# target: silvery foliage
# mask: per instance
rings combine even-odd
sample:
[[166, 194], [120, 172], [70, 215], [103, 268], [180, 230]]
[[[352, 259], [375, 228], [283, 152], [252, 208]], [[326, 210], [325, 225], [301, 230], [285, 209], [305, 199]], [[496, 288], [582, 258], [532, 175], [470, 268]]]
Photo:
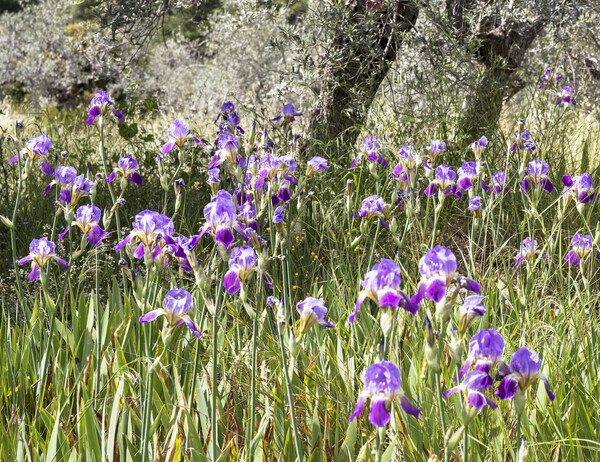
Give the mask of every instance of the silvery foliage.
[[66, 102], [81, 89], [93, 87], [96, 82], [113, 82], [120, 74], [123, 64], [120, 57], [123, 53], [123, 44], [109, 40], [106, 35], [98, 26], [88, 22], [80, 24], [73, 22], [69, 1], [63, 0], [43, 0], [38, 3], [27, 3], [21, 11], [14, 13], [6, 13], [0, 16], [0, 67], [3, 71], [0, 75], [0, 97], [26, 95], [33, 101], [59, 103]]

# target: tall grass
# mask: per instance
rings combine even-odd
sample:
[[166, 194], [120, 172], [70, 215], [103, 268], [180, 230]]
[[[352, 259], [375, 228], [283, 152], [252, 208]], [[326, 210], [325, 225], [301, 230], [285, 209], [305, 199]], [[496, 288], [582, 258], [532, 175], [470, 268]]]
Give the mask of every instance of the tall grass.
[[[598, 263], [592, 251], [577, 267], [563, 260], [575, 231], [591, 235], [598, 249], [597, 204], [563, 206], [561, 176], [590, 171], [597, 161], [597, 132], [575, 130], [573, 117], [542, 94], [528, 104], [527, 122], [537, 148], [530, 156], [548, 160], [555, 192], [523, 191], [522, 150], [509, 151], [516, 123], [493, 138], [482, 156], [487, 182], [497, 169], [506, 170], [508, 192], [496, 195], [482, 190], [480, 181], [462, 198], [422, 195], [434, 173], [420, 167], [412, 178], [410, 198], [395, 206], [397, 184], [389, 177], [408, 134], [388, 131], [380, 153], [389, 160], [386, 168], [363, 159], [353, 171], [347, 168], [357, 152], [348, 153], [348, 159], [329, 159], [330, 168], [305, 178], [306, 161], [298, 159], [299, 183], [285, 209], [285, 224], [275, 226], [270, 195], [277, 191], [277, 180], [268, 186], [263, 204], [251, 189], [258, 211], [258, 232], [269, 244], [258, 246], [261, 273], [251, 274], [242, 291], [230, 296], [222, 287], [229, 253], [206, 234], [194, 249], [200, 270], [195, 274], [181, 271], [176, 259], [137, 259], [125, 251], [126, 264], [120, 267], [115, 252], [117, 220], [124, 236], [130, 231], [133, 217], [143, 209], [158, 210], [174, 220], [176, 234], [194, 235], [205, 222], [202, 211], [212, 196], [206, 181], [210, 149], [188, 143], [164, 157], [160, 169], [155, 160], [158, 146], [167, 141], [165, 125], [158, 133], [140, 128], [145, 122], [133, 106], [127, 109], [125, 126], [104, 116], [104, 151], [110, 171], [125, 153], [139, 160], [143, 185], [129, 184], [122, 195], [127, 201], [105, 226], [110, 234], [96, 249], [89, 244], [79, 259], [74, 256], [81, 233], [75, 227], [56, 249], [71, 264], [66, 273], [52, 263], [47, 267], [45, 284], [29, 281], [21, 271], [21, 290], [5, 263], [1, 321], [0, 454], [2, 460], [421, 460], [515, 460], [522, 434], [526, 441], [529, 460], [600, 460], [600, 369]], [[382, 350], [381, 313], [373, 302], [365, 302], [353, 324], [348, 323], [366, 272], [383, 257], [396, 261], [402, 270], [403, 290], [412, 296], [419, 282], [418, 261], [434, 244], [449, 247], [459, 260], [459, 272], [480, 282], [487, 314], [470, 326], [462, 344], [481, 329], [494, 328], [506, 339], [505, 362], [521, 345], [537, 352], [556, 398], [550, 403], [540, 381], [534, 383], [520, 419], [511, 401], [498, 402], [498, 410], [483, 409], [452, 450], [449, 437], [460, 432], [462, 397], [441, 398], [440, 392], [452, 387], [457, 367], [447, 345], [451, 331], [435, 313], [436, 305], [426, 299], [415, 316], [398, 309]], [[390, 424], [379, 433], [364, 415], [348, 422], [362, 387], [365, 368], [384, 357], [400, 368], [403, 392], [423, 411], [418, 421], [404, 413], [395, 401]], [[54, 143], [50, 156], [67, 151], [57, 162], [102, 173], [97, 125], [84, 130], [82, 117], [28, 127], [19, 139], [3, 139], [3, 163], [31, 137], [45, 131]], [[56, 237], [66, 226], [64, 214], [55, 214], [54, 197], [40, 195], [49, 179], [38, 172], [38, 163], [24, 182], [14, 225], [16, 259], [24, 257], [31, 238]], [[167, 289], [185, 287], [195, 299], [190, 315], [203, 335], [199, 340], [183, 326], [172, 327], [162, 319], [139, 325], [140, 315], [160, 307]], [[299, 341], [297, 303], [309, 296], [323, 299], [335, 328], [311, 327]], [[385, 199], [388, 230], [376, 219], [352, 218], [364, 198], [374, 193]], [[424, 347], [426, 313], [433, 320], [441, 367], [438, 373], [428, 367]], [[266, 124], [278, 155], [295, 154], [288, 124]], [[19, 166], [3, 164], [7, 187], [1, 215], [9, 216], [14, 205]], [[515, 270], [513, 260], [525, 236], [538, 240], [540, 253]], [[241, 167], [221, 165], [221, 188], [231, 191], [240, 179]], [[118, 180], [114, 197], [101, 179], [93, 203], [109, 211], [120, 186]], [[246, 135], [238, 138], [242, 158], [262, 143], [247, 125]], [[475, 215], [466, 210], [469, 195], [482, 195], [482, 209]], [[444, 154], [436, 165], [451, 157], [474, 161], [472, 152]], [[414, 134], [416, 150], [429, 141], [429, 132]], [[178, 199], [171, 185], [181, 175], [186, 185]], [[270, 294], [283, 301], [282, 307], [266, 305]], [[450, 320], [458, 323], [458, 308], [453, 308]], [[125, 130], [136, 123], [137, 135]], [[2, 253], [11, 261], [8, 245]]]

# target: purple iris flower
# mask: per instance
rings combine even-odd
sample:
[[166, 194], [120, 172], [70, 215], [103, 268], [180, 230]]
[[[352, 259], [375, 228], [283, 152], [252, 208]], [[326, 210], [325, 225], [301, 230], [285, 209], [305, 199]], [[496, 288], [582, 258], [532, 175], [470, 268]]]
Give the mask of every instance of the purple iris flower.
[[419, 157], [417, 153], [411, 145], [404, 145], [399, 151], [400, 162], [406, 170], [412, 171], [416, 167], [419, 162]]
[[188, 273], [197, 271], [199, 268], [197, 259], [195, 255], [194, 248], [200, 239], [200, 235], [191, 235], [189, 238], [181, 235], [174, 238], [168, 236], [164, 238], [166, 243], [164, 250], [167, 254], [167, 252], [174, 256], [177, 261], [179, 261], [181, 268]]
[[529, 162], [529, 165], [525, 172], [526, 176], [522, 183], [522, 190], [527, 191], [531, 182], [533, 188], [540, 186], [546, 191], [550, 193], [555, 189], [553, 185], [546, 175], [549, 171], [549, 167], [547, 163], [539, 159]]
[[71, 196], [70, 205], [75, 206], [80, 199], [84, 197], [88, 197], [92, 195], [92, 190], [95, 186], [94, 182], [86, 178], [84, 174], [82, 174], [74, 178], [71, 190]]
[[551, 390], [547, 378], [540, 373], [541, 369], [541, 361], [536, 353], [523, 346], [512, 355], [509, 370], [509, 374], [505, 376], [498, 386], [496, 393], [500, 399], [505, 400], [512, 398], [517, 394], [524, 395], [528, 387], [537, 379], [543, 380], [547, 394], [551, 401], [555, 400], [555, 396]]
[[471, 323], [480, 318], [485, 314], [487, 310], [481, 303], [485, 297], [477, 295], [472, 295], [465, 298], [464, 303], [460, 307], [459, 323], [458, 330], [461, 335], [465, 333]]
[[208, 170], [208, 183], [218, 183], [221, 181], [219, 180], [220, 170], [217, 168], [213, 168]]
[[462, 190], [467, 190], [472, 187], [474, 182], [478, 177], [477, 166], [476, 162], [465, 162], [458, 170], [458, 175], [459, 179], [457, 185]]
[[314, 173], [321, 173], [328, 168], [328, 161], [321, 157], [315, 155], [308, 163], [306, 174], [307, 177]]
[[263, 192], [267, 189], [265, 183], [268, 178], [268, 171], [264, 170], [257, 172], [253, 174], [249, 172], [246, 175], [246, 185], [248, 190], [252, 190], [254, 192], [255, 198], [259, 203]]
[[443, 141], [439, 140], [431, 140], [430, 145], [428, 148], [429, 151], [432, 164], [434, 163], [436, 158], [444, 153], [446, 149], [445, 143]]
[[474, 212], [480, 210], [482, 206], [481, 202], [482, 198], [481, 196], [474, 196], [469, 199], [469, 204], [467, 208], [467, 210]]
[[493, 386], [493, 380], [485, 371], [475, 370], [467, 373], [460, 385], [443, 392], [443, 396], [446, 398], [460, 391], [465, 393], [468, 405], [480, 411], [487, 405], [492, 409], [497, 409], [497, 404], [488, 398], [481, 392]]
[[226, 118], [232, 113], [235, 111], [235, 107], [233, 103], [230, 101], [223, 103], [221, 107], [222, 117]]
[[248, 246], [243, 246], [241, 247], [236, 247], [232, 249], [229, 261], [229, 271], [225, 274], [223, 284], [226, 291], [230, 294], [234, 294], [240, 290], [242, 285], [252, 272], [258, 271], [256, 255], [254, 249]]
[[538, 252], [537, 247], [538, 249], [538, 243], [536, 239], [532, 241], [530, 237], [528, 237], [523, 240], [519, 251], [515, 257], [516, 262], [515, 263], [515, 267], [518, 267], [520, 264], [529, 260]]
[[[88, 242], [94, 246], [98, 246], [107, 234], [107, 232], [100, 228], [98, 224], [99, 224], [101, 216], [101, 212], [99, 208], [91, 204], [78, 207], [74, 220], [71, 225], [78, 226], [87, 238]], [[58, 236], [60, 241], [69, 230], [69, 226], [68, 225], [63, 233]]]
[[491, 189], [494, 194], [498, 194], [503, 191], [510, 191], [505, 185], [506, 180], [506, 176], [504, 171], [498, 171], [492, 175], [492, 180], [490, 185], [487, 185], [483, 179], [481, 182], [482, 188], [487, 191]]
[[495, 365], [499, 363], [504, 352], [505, 342], [502, 336], [495, 329], [487, 329], [479, 332], [472, 337], [469, 342], [469, 353], [466, 361], [460, 369], [460, 378], [473, 366], [476, 371], [483, 371], [488, 375]]
[[462, 197], [462, 193], [459, 191], [459, 187], [455, 184], [456, 174], [449, 165], [439, 165], [435, 171], [435, 177], [431, 182], [429, 186], [425, 189], [424, 194], [429, 197], [433, 195], [437, 192], [438, 185], [445, 195], [453, 194], [457, 197]]
[[[91, 101], [88, 120], [86, 121], [87, 125], [91, 125], [99, 116], [105, 115], [109, 108], [115, 104], [112, 99], [106, 92], [101, 90], [95, 95]], [[112, 107], [112, 112], [115, 117], [121, 120], [125, 118], [116, 108]]]
[[236, 165], [239, 157], [238, 152], [238, 142], [236, 137], [231, 134], [223, 134], [218, 139], [216, 143], [217, 151], [208, 166], [211, 169], [220, 165], [225, 162]]
[[408, 295], [401, 291], [401, 271], [398, 265], [394, 261], [383, 258], [380, 263], [374, 265], [372, 269], [366, 274], [361, 284], [363, 290], [360, 291], [355, 305], [355, 310], [349, 317], [349, 322], [353, 323], [356, 316], [363, 302], [368, 298], [370, 299], [380, 307], [389, 307], [397, 309], [402, 301], [402, 306], [405, 310], [415, 314], [419, 308], [417, 304], [412, 303]]
[[554, 85], [558, 80], [562, 79], [562, 76], [555, 73], [550, 69], [546, 69], [546, 70], [542, 77], [541, 78], [542, 83], [539, 87], [540, 89], [545, 87], [547, 85]]
[[569, 197], [575, 197], [580, 204], [585, 204], [595, 201], [595, 195], [593, 189], [593, 178], [587, 173], [581, 174], [583, 175], [572, 177], [568, 175], [563, 176], [563, 184], [565, 185], [565, 189], [563, 193]]
[[421, 411], [405, 396], [401, 389], [401, 378], [400, 373], [396, 365], [388, 361], [384, 361], [370, 365], [365, 372], [364, 381], [364, 389], [360, 394], [353, 413], [348, 420], [352, 421], [363, 412], [367, 398], [371, 400], [369, 416], [369, 422], [378, 427], [385, 427], [391, 419], [391, 414], [389, 410], [392, 401], [398, 396], [402, 409], [407, 413], [418, 419]]
[[237, 127], [240, 123], [241, 120], [239, 116], [234, 112], [232, 112], [227, 118], [225, 123], [231, 127]]
[[238, 216], [238, 220], [246, 226], [246, 228], [251, 228], [257, 231], [257, 223], [256, 221], [257, 215], [255, 206], [248, 201], [241, 206], [240, 205]]
[[21, 259], [17, 262], [19, 266], [27, 263], [31, 263], [31, 272], [27, 277], [32, 281], [33, 281], [40, 277], [42, 268], [49, 260], [56, 260], [60, 267], [64, 269], [68, 269], [68, 263], [64, 260], [58, 257], [55, 252], [56, 244], [46, 238], [32, 239], [29, 248], [29, 255]]
[[208, 170], [208, 178], [207, 182], [211, 189], [211, 190], [213, 197], [217, 195], [220, 187], [220, 182], [219, 178], [220, 172], [219, 168], [212, 168]]
[[575, 266], [579, 264], [581, 260], [587, 256], [591, 252], [593, 244], [592, 243], [592, 239], [590, 235], [583, 235], [579, 233], [576, 233], [572, 240], [573, 249], [568, 252], [564, 260], [569, 262]]
[[42, 171], [47, 175], [52, 175], [55, 171], [46, 160], [46, 156], [51, 146], [51, 141], [44, 132], [40, 136], [30, 139], [26, 144], [25, 149], [15, 156], [9, 159], [8, 162], [10, 164], [18, 161], [19, 157], [23, 160], [27, 155], [31, 160], [33, 162], [39, 158], [43, 158], [42, 165]]
[[298, 340], [314, 325], [318, 323], [324, 327], [331, 328], [336, 327], [333, 323], [324, 319], [328, 311], [324, 304], [324, 300], [312, 297], [308, 297], [297, 304], [297, 309], [300, 314], [300, 318], [298, 326]]
[[213, 123], [217, 123], [220, 118], [222, 118], [224, 122], [220, 124], [219, 129], [220, 134], [232, 134], [235, 132], [241, 134], [245, 133], [239, 126], [240, 119], [235, 112], [235, 105], [229, 101], [221, 105], [221, 113], [217, 117]]
[[284, 221], [284, 208], [283, 206], [279, 206], [274, 210], [273, 217], [273, 223], [277, 225], [283, 225]]
[[402, 163], [398, 163], [392, 172], [392, 178], [396, 181], [398, 185], [398, 189], [403, 190], [409, 187], [410, 183], [410, 171], [405, 171], [405, 167]]
[[167, 133], [170, 140], [161, 148], [161, 154], [165, 155], [169, 152], [176, 146], [182, 151], [185, 142], [188, 138], [192, 139], [197, 144], [205, 146], [205, 144], [195, 137], [190, 135], [188, 127], [186, 123], [179, 119], [175, 119], [169, 127]]
[[302, 113], [299, 112], [298, 113], [293, 104], [289, 103], [284, 105], [283, 109], [282, 114], [272, 119], [272, 121], [277, 121], [283, 118], [285, 122], [290, 123], [294, 122], [296, 117], [302, 116]]
[[211, 231], [215, 233], [215, 241], [222, 244], [227, 248], [231, 246], [235, 239], [232, 230], [236, 230], [242, 237], [246, 238], [246, 234], [238, 222], [236, 206], [232, 199], [232, 197], [227, 191], [221, 190], [217, 194], [204, 208], [204, 216], [207, 223], [200, 229], [200, 236], [203, 236], [206, 232]]
[[235, 112], [231, 112], [228, 116], [223, 116], [224, 121], [220, 124], [219, 129], [219, 134], [235, 134], [240, 135], [246, 133], [240, 126], [240, 118]]
[[[245, 204], [253, 202], [252, 196], [248, 193], [253, 192], [247, 181], [244, 188], [240, 183], [234, 190], [233, 193], [237, 202], [238, 208]], [[250, 176], [251, 178], [251, 173]]]
[[[413, 303], [419, 304], [423, 299], [428, 298], [437, 303], [443, 300], [448, 294], [448, 290], [453, 281], [458, 282], [458, 289], [463, 288], [469, 291], [479, 294], [480, 290], [480, 284], [469, 278], [461, 276], [457, 273], [457, 265], [456, 258], [450, 249], [442, 246], [437, 246], [428, 251], [419, 261], [419, 271], [422, 276], [421, 280], [417, 288], [417, 292], [411, 299]], [[457, 290], [452, 295], [457, 295]]]
[[518, 130], [514, 133], [515, 139], [510, 149], [511, 152], [517, 149], [517, 148], [521, 150], [526, 149], [531, 150], [535, 150], [535, 146], [531, 140], [530, 134], [528, 130], [524, 129], [525, 121], [522, 119], [520, 119], [518, 125]]
[[[399, 183], [401, 188], [401, 189], [397, 190], [396, 192], [397, 198], [395, 202], [394, 201], [394, 205], [398, 205], [402, 208], [404, 208], [404, 203], [409, 200], [411, 196], [411, 192], [412, 192], [410, 188], [405, 186], [402, 190], [403, 185]], [[419, 190], [415, 188], [415, 197], [419, 198]]]
[[363, 157], [368, 159], [385, 167], [387, 164], [387, 162], [378, 152], [381, 146], [377, 138], [373, 135], [369, 135], [363, 139], [360, 145], [359, 150], [359, 154], [356, 158], [352, 163], [350, 167], [352, 170], [359, 162]]
[[60, 188], [60, 192], [59, 199], [66, 203], [71, 203], [71, 189], [74, 181], [77, 176], [77, 172], [75, 168], [70, 166], [58, 166], [55, 172], [54, 179], [48, 185], [42, 195], [46, 195], [51, 189], [55, 185]]
[[[151, 252], [154, 260], [162, 252], [162, 248], [166, 245], [165, 237], [171, 237], [174, 233], [174, 225], [170, 218], [157, 212], [145, 210], [136, 215], [133, 225], [133, 229], [128, 236], [114, 247], [117, 253], [126, 245], [133, 240], [140, 242], [133, 255], [139, 259], [143, 258], [147, 252]], [[153, 247], [154, 241], [158, 241], [155, 250]]]
[[193, 303], [193, 299], [190, 293], [183, 289], [174, 288], [168, 291], [162, 303], [162, 308], [150, 311], [139, 318], [139, 323], [144, 323], [153, 321], [160, 316], [165, 316], [169, 324], [174, 327], [185, 324], [196, 337], [200, 339], [202, 334], [200, 333], [191, 317], [187, 314], [190, 310]]
[[292, 197], [290, 191], [290, 180], [283, 179], [278, 183], [279, 189], [275, 195], [271, 196], [271, 203], [275, 206], [281, 202], [288, 203]]
[[378, 217], [382, 226], [387, 229], [389, 228], [389, 224], [385, 217], [387, 213], [387, 208], [384, 202], [383, 198], [376, 195], [372, 195], [364, 199], [362, 202], [361, 208], [353, 215], [353, 218], [365, 218], [368, 220]]
[[267, 153], [261, 157], [258, 164], [259, 173], [265, 178], [273, 179], [278, 173], [282, 171], [282, 162], [280, 157], [271, 153]]
[[131, 155], [129, 155], [119, 159], [117, 168], [115, 168], [106, 180], [109, 183], [113, 181], [116, 177], [116, 173], [119, 172], [124, 178], [129, 180], [138, 185], [140, 185], [143, 181], [141, 177], [137, 172], [138, 166], [138, 162], [133, 159]]
[[572, 87], [568, 86], [564, 86], [566, 87], [563, 87], [559, 95], [559, 99], [557, 105], [561, 105], [563, 103], [570, 103], [574, 106], [576, 106], [576, 102], [575, 101], [572, 97], [574, 92], [573, 91]]
[[488, 139], [484, 136], [481, 137], [481, 138], [473, 143], [471, 147], [475, 155], [476, 160], [479, 161], [481, 157], [481, 154], [484, 148], [486, 148], [488, 144]]
[[284, 174], [288, 175], [292, 174], [296, 171], [297, 167], [297, 163], [293, 156], [291, 155], [285, 155], [280, 157], [281, 165], [281, 170]]

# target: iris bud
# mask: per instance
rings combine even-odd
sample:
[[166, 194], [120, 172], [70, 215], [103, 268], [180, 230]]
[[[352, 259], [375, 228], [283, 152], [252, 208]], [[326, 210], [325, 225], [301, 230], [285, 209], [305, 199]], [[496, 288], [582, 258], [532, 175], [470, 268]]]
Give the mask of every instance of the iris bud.
[[389, 337], [391, 333], [393, 325], [395, 310], [391, 307], [380, 307], [381, 314], [380, 319], [380, 325], [382, 329], [384, 337]]
[[450, 337], [449, 348], [450, 355], [455, 364], [461, 364], [464, 351], [464, 345], [462, 340], [457, 334], [456, 329], [452, 326]]
[[390, 227], [390, 231], [395, 235], [398, 230], [398, 226], [396, 218], [395, 217], [391, 220]]
[[359, 227], [361, 234], [366, 234], [368, 229], [367, 226], [368, 226], [368, 222], [366, 220], [362, 220]]
[[2, 215], [0, 215], [0, 221], [9, 229], [14, 229], [14, 225], [11, 220], [7, 217]]
[[525, 438], [523, 438], [518, 452], [518, 459], [517, 457], [518, 462], [526, 462], [528, 458], [528, 447], [527, 442]]
[[438, 350], [435, 344], [435, 337], [431, 323], [428, 316], [426, 316], [424, 326], [424, 345], [425, 359], [429, 368], [430, 368], [434, 371], [440, 371], [440, 363], [439, 359]]

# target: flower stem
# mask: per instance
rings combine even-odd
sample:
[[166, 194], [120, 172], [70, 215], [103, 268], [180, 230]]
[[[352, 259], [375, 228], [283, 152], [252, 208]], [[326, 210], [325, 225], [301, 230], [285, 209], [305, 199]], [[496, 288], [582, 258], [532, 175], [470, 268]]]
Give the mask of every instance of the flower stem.
[[181, 169], [181, 161], [178, 165], [176, 170], [172, 177], [168, 183], [167, 188], [165, 192], [163, 204], [163, 214], [167, 215], [168, 196], [169, 192]]
[[470, 459], [468, 449], [468, 422], [464, 424], [463, 439], [463, 454], [462, 461], [464, 462], [468, 462]]
[[254, 456], [252, 448], [252, 442], [254, 434], [256, 406], [256, 391], [257, 359], [258, 309], [263, 306], [264, 299], [263, 294], [264, 284], [263, 286], [262, 278], [259, 277], [259, 296], [260, 302], [256, 307], [256, 312], [253, 320], [252, 335], [252, 353], [251, 358], [252, 364], [250, 402], [250, 409], [249, 424], [247, 440], [248, 448], [249, 448], [247, 460], [250, 461], [254, 460]]
[[[218, 343], [217, 339], [218, 331], [218, 326], [219, 310], [221, 303], [222, 290], [223, 285], [219, 283], [215, 302], [212, 327], [212, 388], [211, 423], [211, 428], [212, 432], [211, 439], [211, 445], [212, 461], [215, 462], [218, 458], [219, 454], [218, 439], [219, 435], [218, 428], [218, 415], [217, 402], [218, 386], [217, 382], [218, 370], [217, 366], [218, 356]], [[217, 280], [221, 280], [220, 276]]]
[[[445, 446], [446, 428], [446, 423], [443, 408], [443, 404], [441, 386], [441, 376], [442, 368], [445, 363], [444, 358], [444, 336], [445, 330], [443, 326], [443, 319], [441, 328], [440, 326], [439, 349], [439, 360], [440, 366], [439, 371], [436, 372], [434, 377], [436, 392], [436, 396], [439, 413], [441, 429], [442, 431], [442, 446]], [[446, 447], [444, 447], [444, 462], [449, 462], [450, 454]]]
[[376, 428], [376, 437], [375, 458], [375, 462], [380, 462], [381, 458], [381, 447], [382, 439], [381, 434], [383, 430], [384, 429]]
[[519, 456], [519, 452], [521, 444], [522, 426], [522, 418], [523, 412], [522, 412], [518, 415], [515, 434], [516, 447], [515, 456], [516, 454], [515, 460], [518, 460]]
[[152, 405], [152, 393], [153, 371], [153, 366], [147, 369], [146, 380], [146, 390], [142, 420], [142, 442], [141, 440], [142, 448], [142, 460], [150, 460], [148, 457], [148, 448], [150, 436], [149, 435], [149, 424]]
[[[142, 438], [141, 442], [143, 455], [142, 460], [148, 460], [147, 455], [150, 437], [149, 433], [150, 425], [150, 418], [152, 410], [152, 397], [153, 379], [154, 365], [146, 370], [146, 391], [142, 419]], [[155, 299], [158, 291], [155, 288], [155, 275], [158, 273], [156, 268], [152, 269], [155, 271], [150, 278], [149, 273], [153, 270], [147, 267], [146, 278], [146, 283], [144, 289], [143, 305], [140, 314], [144, 312], [149, 300], [151, 307], [155, 305]], [[148, 359], [152, 350], [151, 341], [152, 341], [150, 332], [146, 332], [145, 355]], [[138, 339], [141, 348], [141, 329], [138, 329]], [[149, 297], [151, 288], [153, 289], [152, 298]], [[152, 284], [147, 284], [150, 279]], [[140, 378], [141, 376], [141, 369], [140, 371]]]
[[250, 404], [250, 411], [248, 433], [247, 439], [248, 449], [248, 456], [247, 460], [250, 461], [254, 460], [254, 455], [252, 449], [252, 440], [254, 435], [255, 419], [256, 385], [256, 373], [257, 351], [257, 328], [258, 314], [256, 314], [253, 321], [252, 342], [252, 353], [251, 360], [252, 362]]
[[[99, 119], [99, 130], [100, 134], [99, 151], [102, 161], [103, 167], [104, 179], [108, 178], [108, 172], [104, 142], [103, 118], [101, 116]], [[118, 208], [116, 208], [114, 214], [115, 212], [115, 218], [118, 238], [119, 242], [122, 240], [121, 233], [121, 228]], [[107, 183], [113, 206], [116, 204], [115, 194], [112, 187], [111, 183]]]
[[290, 419], [292, 427], [297, 461], [303, 461], [302, 454], [297, 428], [293, 402], [293, 394], [289, 374], [286, 365], [287, 364], [283, 342], [283, 339], [279, 328], [277, 329], [278, 335], [278, 341], [280, 348], [280, 352], [282, 363], [282, 368], [285, 380], [288, 402], [290, 409]]
[[369, 256], [369, 259], [367, 267], [367, 271], [369, 271], [372, 266], [375, 250], [378, 238], [380, 232], [381, 224], [379, 220], [377, 222], [377, 226], [375, 235], [371, 249]]
[[95, 250], [95, 294], [96, 316], [97, 343], [96, 374], [96, 393], [98, 394], [100, 387], [101, 363], [102, 346], [101, 345], [101, 318], [99, 292], [99, 277], [98, 256], [98, 252], [99, 251]]
[[[106, 151], [104, 145], [103, 117], [101, 116], [99, 119], [99, 130], [100, 134], [99, 151], [102, 161], [103, 166], [104, 180], [108, 177], [108, 171], [106, 157]], [[118, 207], [115, 207], [115, 212], [114, 210], [117, 233], [118, 241], [121, 242], [122, 238], [121, 226]], [[113, 207], [116, 205], [117, 201], [115, 198], [115, 194], [111, 183], [106, 182], [110, 194]], [[127, 289], [127, 278], [124, 270], [121, 267], [121, 273], [123, 285], [123, 290], [126, 291]]]
[[23, 302], [23, 290], [18, 267], [17, 258], [15, 227], [16, 216], [20, 200], [22, 189], [22, 175], [20, 153], [17, 157], [18, 161], [18, 167], [19, 177], [17, 189], [17, 193], [14, 207], [12, 217], [12, 225], [10, 229], [11, 247], [12, 251], [13, 263], [13, 267], [15, 271], [18, 292], [18, 296], [22, 304]]

